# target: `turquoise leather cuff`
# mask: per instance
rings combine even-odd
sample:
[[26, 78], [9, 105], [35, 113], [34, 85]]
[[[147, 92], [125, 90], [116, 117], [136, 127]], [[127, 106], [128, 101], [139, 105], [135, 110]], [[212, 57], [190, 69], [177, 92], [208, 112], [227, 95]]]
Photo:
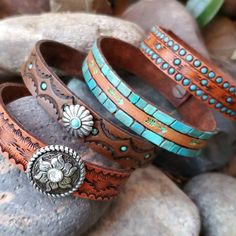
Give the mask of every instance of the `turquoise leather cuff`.
[[[182, 106], [179, 110], [183, 118], [190, 122], [180, 121], [165, 112], [158, 106], [137, 94], [137, 92], [126, 83], [112, 68], [118, 68], [138, 75], [158, 89], [158, 83], [165, 81], [160, 78], [164, 75], [154, 67], [150, 67], [151, 63], [146, 58], [138, 49], [126, 43], [116, 39], [108, 38], [101, 38], [95, 44], [83, 64], [83, 73], [88, 87], [104, 107], [113, 114], [122, 123], [133, 131], [152, 143], [159, 147], [179, 155], [191, 157], [198, 156], [202, 147], [205, 145], [206, 141], [216, 133], [216, 125], [213, 115], [204, 107], [200, 106], [197, 100], [193, 98], [186, 102], [186, 106]], [[189, 106], [196, 110], [196, 114], [189, 114]], [[162, 88], [162, 94], [165, 95], [165, 85]], [[199, 115], [202, 117], [200, 120]]]

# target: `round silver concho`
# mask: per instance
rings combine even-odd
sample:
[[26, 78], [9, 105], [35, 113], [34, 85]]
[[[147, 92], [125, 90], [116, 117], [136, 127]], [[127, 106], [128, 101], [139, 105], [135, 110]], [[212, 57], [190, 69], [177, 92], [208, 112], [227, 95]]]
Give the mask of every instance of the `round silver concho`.
[[78, 105], [69, 105], [71, 106], [65, 105], [62, 120], [63, 124], [69, 132], [71, 134], [77, 137], [81, 137], [88, 136], [92, 130], [94, 122], [93, 120], [93, 116], [91, 114], [89, 110], [88, 110], [83, 106], [81, 106], [77, 104]]
[[83, 162], [77, 153], [73, 149], [59, 145], [52, 145], [50, 146], [46, 146], [42, 148], [37, 150], [33, 155], [27, 166], [27, 174], [30, 181], [35, 188], [42, 193], [52, 197], [63, 197], [69, 195], [74, 192], [83, 184], [85, 176], [85, 167]]

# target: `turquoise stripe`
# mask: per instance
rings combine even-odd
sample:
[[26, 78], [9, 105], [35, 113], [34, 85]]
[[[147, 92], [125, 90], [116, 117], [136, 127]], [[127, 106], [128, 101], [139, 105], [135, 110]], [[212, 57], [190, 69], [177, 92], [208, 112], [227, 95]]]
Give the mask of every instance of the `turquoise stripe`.
[[202, 133], [202, 135], [198, 138], [205, 140], [206, 140], [212, 137], [213, 135], [213, 134], [209, 132], [206, 132]]
[[103, 104], [107, 98], [106, 94], [103, 92], [97, 97], [101, 104], [102, 103]]
[[93, 43], [92, 50], [94, 52], [99, 53], [97, 46], [97, 42], [96, 41]]
[[174, 143], [174, 147], [173, 145], [169, 150], [170, 152], [177, 153], [178, 151], [181, 147], [179, 145], [175, 144]]
[[195, 129], [193, 129], [189, 131], [188, 135], [193, 136], [191, 137], [199, 138], [202, 134], [202, 132]]
[[195, 156], [199, 155], [199, 151], [189, 149], [185, 148], [180, 148], [180, 150], [176, 153], [182, 156], [191, 157], [195, 157]]
[[109, 99], [107, 99], [103, 105], [104, 105], [107, 110], [111, 113], [113, 113], [117, 110], [117, 106]]
[[170, 149], [171, 151], [171, 147], [172, 149], [175, 144], [173, 142], [166, 140], [159, 146], [169, 151]]
[[133, 131], [140, 135], [145, 129], [144, 126], [139, 123], [135, 121], [132, 125], [131, 128]]
[[176, 120], [172, 125], [171, 123], [171, 127], [180, 132], [186, 134], [193, 129], [192, 128], [192, 127], [189, 126], [184, 124], [185, 123], [180, 122]]
[[145, 106], [144, 110], [147, 114], [152, 115], [154, 114], [157, 109], [158, 108], [156, 108], [152, 105], [151, 104], [147, 104], [147, 106]]
[[87, 83], [87, 84], [91, 91], [92, 90], [97, 86], [97, 85], [94, 79], [91, 78]]
[[129, 95], [128, 99], [132, 102], [130, 103], [134, 103], [132, 104], [136, 103], [139, 99], [140, 97], [136, 94], [133, 92]]
[[143, 109], [147, 104], [141, 97], [135, 105], [136, 106], [141, 109]]
[[121, 110], [119, 110], [115, 113], [115, 117], [119, 120], [125, 125], [128, 127], [133, 123], [133, 118], [131, 117], [126, 113]]
[[101, 69], [102, 73], [106, 76], [110, 70], [109, 66], [106, 64], [105, 63]]
[[97, 47], [97, 46], [96, 42], [95, 42], [92, 49], [93, 55], [97, 63], [100, 68], [105, 64], [105, 62]]
[[85, 59], [82, 65], [82, 70], [83, 74], [87, 72], [88, 70], [88, 63], [87, 65], [86, 61]]
[[160, 146], [160, 145], [163, 141], [164, 140], [163, 137], [162, 137], [155, 133], [151, 131], [147, 130], [145, 130], [142, 134], [142, 136], [151, 142], [159, 146]]
[[175, 120], [174, 118], [163, 112], [159, 110], [157, 111], [153, 114], [154, 118], [155, 118], [161, 122], [167, 125], [168, 125], [172, 124]]
[[114, 72], [110, 70], [107, 74], [106, 76], [107, 78], [110, 82], [112, 84], [113, 84], [116, 88], [121, 81], [119, 80], [121, 79], [118, 79]]
[[117, 88], [125, 97], [130, 96], [128, 95], [132, 92], [131, 91], [122, 81]]
[[84, 78], [87, 83], [92, 79], [92, 77], [88, 69], [85, 73], [83, 73]]
[[102, 91], [98, 86], [96, 87], [92, 90], [93, 93], [96, 97], [99, 96]]

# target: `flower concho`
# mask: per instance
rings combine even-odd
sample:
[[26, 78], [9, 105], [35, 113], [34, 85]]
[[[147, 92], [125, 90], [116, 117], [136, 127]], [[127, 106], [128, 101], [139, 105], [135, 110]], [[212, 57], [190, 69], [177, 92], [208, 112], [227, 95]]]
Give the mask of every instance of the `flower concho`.
[[81, 137], [88, 136], [92, 130], [94, 122], [93, 120], [93, 116], [91, 114], [89, 110], [88, 110], [83, 106], [81, 106], [77, 104], [78, 105], [69, 105], [71, 106], [66, 105], [64, 106], [64, 110], [62, 120], [64, 125], [69, 132], [71, 134], [77, 137]]
[[47, 195], [54, 197], [59, 197], [66, 196], [77, 190], [82, 184], [84, 180], [85, 173], [85, 169], [84, 164], [77, 153], [73, 150], [67, 147], [56, 145], [55, 146], [51, 145], [40, 149], [34, 154], [28, 165], [28, 176], [31, 182], [37, 190]]

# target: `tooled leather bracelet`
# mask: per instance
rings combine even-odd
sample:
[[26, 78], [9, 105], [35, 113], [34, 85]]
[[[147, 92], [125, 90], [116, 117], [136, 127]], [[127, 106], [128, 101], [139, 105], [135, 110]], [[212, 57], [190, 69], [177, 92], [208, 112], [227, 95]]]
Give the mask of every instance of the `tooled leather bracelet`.
[[74, 196], [96, 200], [110, 200], [118, 195], [120, 188], [125, 182], [129, 176], [129, 172], [124, 170], [116, 170], [109, 168], [99, 166], [81, 159], [79, 155], [73, 149], [60, 145], [52, 145], [48, 146], [29, 132], [25, 130], [23, 126], [10, 115], [5, 105], [19, 98], [31, 95], [24, 85], [10, 83], [0, 84], [0, 124], [1, 128], [0, 137], [0, 141], [1, 153], [23, 171], [26, 171], [30, 181], [35, 188], [46, 195], [54, 197], [63, 197], [73, 193]]
[[208, 106], [217, 110], [230, 119], [236, 120], [236, 82], [228, 75], [215, 66], [179, 38], [173, 33], [160, 27], [153, 27], [146, 39], [141, 44], [141, 50], [149, 59], [154, 65], [161, 69], [174, 81], [182, 86], [191, 94], [203, 102]]
[[143, 140], [135, 134], [131, 134], [107, 120], [85, 103], [68, 88], [66, 86], [61, 79], [57, 76], [52, 67], [56, 68], [67, 74], [76, 76], [83, 81], [82, 68], [82, 63], [85, 56], [77, 50], [63, 44], [57, 42], [44, 40], [38, 42], [32, 52], [22, 69], [22, 76], [26, 86], [34, 97], [35, 96], [40, 103], [53, 118], [63, 124], [71, 134], [77, 136], [87, 143], [91, 148], [114, 161], [118, 162], [123, 168], [133, 168], [145, 166], [152, 161], [155, 156], [153, 145]]
[[[162, 71], [156, 69], [140, 51], [140, 50], [128, 44], [117, 39], [109, 38], [100, 38], [94, 45], [83, 65], [83, 73], [88, 86], [93, 93], [104, 106], [109, 111], [126, 126], [147, 140], [160, 147], [174, 153], [184, 156], [194, 157], [198, 155], [201, 149], [209, 138], [216, 133], [216, 122], [211, 112], [197, 100], [193, 97], [184, 102], [180, 108], [179, 106], [179, 111], [183, 118], [186, 122], [177, 120], [146, 99], [138, 95], [136, 91], [125, 82], [115, 71], [115, 69], [122, 69], [132, 73], [140, 77], [158, 90], [174, 104], [180, 106], [180, 101], [178, 101], [168, 93], [168, 90], [173, 84], [164, 83]], [[193, 113], [189, 112], [193, 109]]]

